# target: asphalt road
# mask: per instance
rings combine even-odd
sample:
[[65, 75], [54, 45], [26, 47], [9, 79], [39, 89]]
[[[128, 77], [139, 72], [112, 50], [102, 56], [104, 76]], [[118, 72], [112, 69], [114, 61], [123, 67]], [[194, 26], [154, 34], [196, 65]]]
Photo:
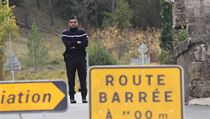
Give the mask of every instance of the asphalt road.
[[[22, 113], [21, 115], [22, 119], [89, 119], [88, 112], [88, 104], [82, 104], [80, 101], [79, 97], [78, 95], [77, 99], [79, 103], [73, 105], [69, 104], [68, 110], [64, 112], [45, 112], [27, 113]], [[185, 106], [185, 119], [210, 119], [210, 106]], [[0, 113], [0, 119], [21, 119], [18, 113]], [[175, 117], [174, 119], [176, 119]]]

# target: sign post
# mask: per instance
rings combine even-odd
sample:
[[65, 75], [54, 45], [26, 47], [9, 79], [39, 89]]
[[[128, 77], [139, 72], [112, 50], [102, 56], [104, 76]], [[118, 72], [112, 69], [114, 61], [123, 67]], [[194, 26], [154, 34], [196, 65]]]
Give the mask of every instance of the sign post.
[[183, 75], [182, 68], [178, 66], [156, 66], [134, 67], [127, 66], [105, 67], [92, 67], [89, 71], [90, 86], [89, 84], [90, 91], [89, 95], [90, 99], [89, 102], [90, 108], [90, 119], [172, 119], [174, 118], [179, 119], [183, 119]]
[[142, 63], [143, 66], [145, 63], [144, 58], [144, 54], [148, 51], [148, 47], [143, 43], [139, 46], [138, 50], [141, 55]]

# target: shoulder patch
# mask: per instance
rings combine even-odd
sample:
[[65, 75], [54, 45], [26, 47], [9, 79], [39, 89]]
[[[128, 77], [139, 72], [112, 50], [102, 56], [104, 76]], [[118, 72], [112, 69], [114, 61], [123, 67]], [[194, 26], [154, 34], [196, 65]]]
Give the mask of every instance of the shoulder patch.
[[79, 31], [84, 32], [86, 31], [82, 28], [78, 28]]
[[63, 32], [65, 32], [69, 30], [70, 29], [67, 29], [63, 30]]

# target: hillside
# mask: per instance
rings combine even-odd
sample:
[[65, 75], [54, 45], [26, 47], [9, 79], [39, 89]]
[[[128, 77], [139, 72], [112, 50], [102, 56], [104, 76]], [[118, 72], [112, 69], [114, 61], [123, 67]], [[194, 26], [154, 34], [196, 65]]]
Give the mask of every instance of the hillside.
[[[19, 29], [19, 37], [15, 38], [16, 39], [12, 38], [12, 48], [14, 52], [22, 64], [22, 71], [17, 71], [16, 78], [21, 80], [22, 79], [67, 79], [65, 70], [65, 66], [62, 54], [65, 49], [60, 39], [60, 35], [67, 26], [68, 25], [68, 21], [57, 15], [53, 15], [53, 25], [51, 20], [52, 16], [50, 16], [49, 12], [46, 8], [42, 6], [39, 8], [31, 3], [27, 3], [31, 6], [27, 10], [22, 4], [24, 3], [17, 4], [14, 10], [15, 15]], [[151, 50], [148, 52], [152, 63], [159, 63], [159, 57], [160, 53], [159, 42], [160, 30], [157, 28], [125, 28], [123, 31], [114, 26], [109, 26], [109, 28], [105, 28], [101, 27], [100, 28], [90, 27], [88, 29], [90, 44], [95, 43], [99, 46], [105, 49], [107, 53], [109, 53], [112, 58], [117, 60], [117, 64], [130, 64], [130, 58], [140, 57], [137, 51], [138, 47], [141, 43], [145, 43]], [[31, 25], [34, 23], [38, 26], [39, 30], [43, 36], [44, 40], [45, 46], [47, 46], [49, 50], [49, 57], [46, 65], [40, 68], [38, 72], [34, 72], [32, 67], [28, 67], [27, 59], [29, 59], [28, 54], [27, 44], [28, 34], [31, 29]], [[8, 55], [10, 50], [9, 47], [9, 40], [6, 43], [6, 54]], [[11, 79], [9, 71], [6, 74], [6, 79]], [[97, 50], [97, 48], [93, 48], [93, 50]], [[95, 58], [94, 56], [90, 58]], [[127, 34], [127, 36], [124, 35]]]
[[[17, 22], [19, 30], [19, 35], [16, 39], [12, 38], [12, 49], [22, 64], [22, 71], [18, 71], [17, 74], [17, 79], [33, 78], [34, 79], [47, 78], [51, 75], [56, 74], [56, 72], [61, 72], [61, 76], [54, 76], [54, 78], [61, 78], [63, 75], [63, 79], [66, 79], [64, 69], [65, 67], [62, 54], [64, 50], [64, 47], [61, 40], [60, 39], [60, 35], [65, 28], [66, 28], [64, 20], [63, 20], [57, 17], [53, 19], [55, 20], [55, 25], [49, 25], [48, 20], [48, 14], [40, 10], [34, 8], [30, 9], [30, 14], [28, 18], [29, 20], [29, 27], [27, 27], [24, 23], [24, 8], [16, 6], [14, 10], [15, 15]], [[28, 52], [27, 46], [27, 42], [28, 34], [31, 28], [31, 26], [32, 22], [33, 23], [37, 24], [42, 35], [46, 46], [48, 47], [49, 51], [49, 57], [48, 62], [44, 69], [40, 69], [43, 70], [43, 71], [43, 75], [41, 70], [36, 77], [35, 75], [30, 76], [30, 71], [34, 71], [27, 66], [27, 59], [29, 58], [27, 54]], [[6, 54], [8, 57], [10, 50], [10, 44], [8, 40], [6, 43]], [[10, 77], [9, 72], [6, 72], [6, 79], [10, 79]], [[45, 72], [49, 72], [49, 75], [46, 76], [46, 73], [44, 73]], [[55, 72], [58, 67], [60, 70]], [[53, 74], [50, 74], [50, 71], [54, 72]], [[46, 70], [49, 69], [51, 70]]]

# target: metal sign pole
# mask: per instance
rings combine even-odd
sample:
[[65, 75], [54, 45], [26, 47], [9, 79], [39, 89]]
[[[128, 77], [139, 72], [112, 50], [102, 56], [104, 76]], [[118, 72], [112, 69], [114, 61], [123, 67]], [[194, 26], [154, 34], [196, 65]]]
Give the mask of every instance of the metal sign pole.
[[141, 53], [142, 61], [142, 65], [146, 64], [144, 62], [144, 53]]
[[22, 119], [23, 119], [21, 113], [19, 113], [19, 118]]
[[[10, 67], [12, 79], [12, 81], [15, 81], [15, 74], [14, 69], [14, 65], [13, 62], [14, 64], [13, 58], [12, 51], [13, 53], [12, 47], [11, 34], [9, 34], [9, 38], [10, 48]], [[21, 113], [19, 113], [19, 118], [22, 119], [23, 119]]]
[[138, 50], [141, 55], [140, 58], [141, 56], [142, 65], [144, 65], [145, 64], [144, 55], [148, 50], [148, 47], [143, 43], [139, 46]]
[[14, 63], [12, 53], [13, 52], [12, 47], [11, 38], [11, 34], [9, 34], [9, 38], [10, 48], [10, 67], [12, 79], [14, 82], [15, 80], [14, 68], [13, 61]]
[[48, 113], [44, 111], [43, 114], [43, 119], [46, 119], [46, 114]]

